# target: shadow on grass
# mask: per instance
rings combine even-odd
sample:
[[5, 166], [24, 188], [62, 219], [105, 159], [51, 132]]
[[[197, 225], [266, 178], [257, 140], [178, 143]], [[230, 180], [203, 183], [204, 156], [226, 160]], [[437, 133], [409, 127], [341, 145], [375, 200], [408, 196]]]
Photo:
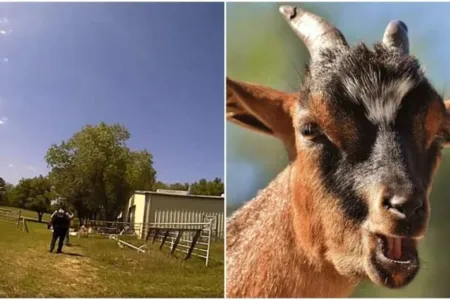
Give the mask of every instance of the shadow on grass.
[[82, 245], [78, 244], [67, 244], [69, 245], [65, 245], [65, 247], [73, 247], [80, 248], [84, 248]]
[[85, 257], [84, 255], [77, 253], [65, 252], [63, 252], [59, 254], [75, 257]]

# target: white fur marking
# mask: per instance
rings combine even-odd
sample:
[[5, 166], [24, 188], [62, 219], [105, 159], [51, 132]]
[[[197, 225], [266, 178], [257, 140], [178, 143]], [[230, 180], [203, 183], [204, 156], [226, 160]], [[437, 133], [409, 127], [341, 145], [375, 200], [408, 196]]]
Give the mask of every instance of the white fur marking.
[[416, 84], [411, 78], [405, 77], [398, 80], [388, 82], [387, 84], [380, 85], [380, 75], [376, 72], [368, 72], [366, 75], [358, 79], [353, 77], [344, 79], [344, 84], [351, 97], [351, 101], [357, 102], [360, 98], [367, 111], [367, 118], [375, 124], [382, 123], [387, 124], [393, 122], [400, 107], [403, 98]]

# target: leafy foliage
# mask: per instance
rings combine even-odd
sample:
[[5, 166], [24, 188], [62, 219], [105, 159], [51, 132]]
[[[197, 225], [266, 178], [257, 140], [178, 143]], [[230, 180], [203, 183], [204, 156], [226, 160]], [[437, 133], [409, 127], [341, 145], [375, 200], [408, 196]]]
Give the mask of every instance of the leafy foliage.
[[200, 180], [191, 184], [187, 183], [181, 184], [183, 183], [179, 183], [167, 184], [160, 181], [155, 183], [155, 189], [182, 190], [190, 190], [190, 193], [196, 195], [204, 195], [219, 196], [224, 193], [224, 184], [220, 178], [215, 178], [214, 180], [210, 181], [203, 179]]
[[49, 212], [51, 208], [50, 203], [54, 196], [51, 183], [49, 179], [39, 175], [38, 177], [22, 179], [19, 182], [15, 187], [8, 185], [7, 193], [8, 205], [30, 210], [37, 212], [39, 221], [42, 221], [42, 217], [44, 213]]
[[41, 176], [30, 179], [22, 179], [16, 187], [6, 184], [0, 177], [0, 204], [30, 209], [38, 212], [40, 220], [43, 213], [49, 211], [51, 199], [66, 203], [70, 210], [74, 210], [81, 222], [84, 218], [109, 220], [113, 220], [124, 207], [132, 193], [136, 190], [155, 190], [160, 189], [183, 190], [191, 190], [191, 194], [208, 195], [223, 195], [224, 186], [220, 178], [209, 181], [205, 179], [192, 183], [177, 183], [167, 184], [156, 180], [156, 172], [153, 166], [153, 156], [146, 150], [133, 151], [127, 145], [130, 134], [124, 126], [117, 124], [109, 125], [103, 122], [98, 125], [86, 125], [69, 139], [58, 144], [51, 145], [46, 154], [45, 159], [51, 170], [47, 178]]
[[13, 197], [14, 191], [14, 185], [9, 183], [6, 183], [4, 187], [4, 191], [0, 194], [2, 194], [0, 202], [1, 205], [7, 206], [11, 206], [14, 199], [14, 195]]
[[130, 137], [128, 130], [123, 126], [118, 124], [108, 125], [103, 122], [96, 126], [88, 125], [83, 128], [67, 141], [63, 142], [59, 145], [52, 145], [46, 155], [46, 161], [52, 169], [50, 176], [60, 196], [67, 199], [77, 212], [79, 218], [100, 216], [105, 219], [113, 219], [122, 208], [134, 190], [147, 190], [152, 188], [155, 181], [156, 173], [153, 167], [153, 157], [147, 150], [139, 151], [132, 151], [127, 147], [126, 142]]
[[211, 181], [207, 181], [206, 179], [202, 179], [197, 182], [193, 183], [190, 190], [192, 194], [201, 195], [206, 195], [219, 196], [223, 194], [224, 192], [224, 185], [221, 179], [219, 178], [215, 178], [215, 179]]
[[6, 198], [6, 184], [5, 180], [1, 177], [0, 178], [0, 205], [5, 203]]
[[154, 186], [154, 190], [160, 189], [175, 190], [182, 190], [186, 191], [189, 190], [190, 183], [166, 183], [159, 181], [157, 182], [156, 182]]

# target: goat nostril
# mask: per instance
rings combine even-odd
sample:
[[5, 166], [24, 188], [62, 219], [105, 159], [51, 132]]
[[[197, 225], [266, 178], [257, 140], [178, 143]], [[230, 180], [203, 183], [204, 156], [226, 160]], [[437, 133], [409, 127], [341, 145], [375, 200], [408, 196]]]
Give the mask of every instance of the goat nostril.
[[383, 195], [383, 207], [389, 212], [399, 218], [404, 218], [414, 216], [418, 216], [422, 215], [425, 211], [425, 203], [421, 197], [408, 197], [389, 194]]
[[382, 205], [387, 209], [389, 209], [391, 206], [391, 196], [389, 195], [383, 195]]
[[388, 212], [396, 216], [396, 217], [404, 219], [408, 214], [406, 205], [408, 201], [405, 197], [400, 196], [391, 194], [392, 193], [386, 193], [383, 197], [383, 205]]
[[400, 211], [402, 214], [403, 212], [401, 207], [403, 205], [398, 201], [398, 197], [390, 195], [385, 195], [383, 198], [383, 205], [387, 210], [392, 209], [394, 209]]

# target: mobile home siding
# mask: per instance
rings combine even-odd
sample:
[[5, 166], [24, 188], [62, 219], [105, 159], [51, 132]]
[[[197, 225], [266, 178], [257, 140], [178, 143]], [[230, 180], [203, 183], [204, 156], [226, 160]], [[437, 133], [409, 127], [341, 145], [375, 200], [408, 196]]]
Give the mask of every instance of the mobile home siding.
[[139, 194], [135, 194], [134, 203], [136, 207], [135, 214], [135, 222], [138, 223], [143, 223], [144, 221], [144, 217], [146, 202], [145, 195]]
[[131, 221], [128, 214], [130, 208], [135, 205], [135, 224], [138, 226], [136, 232], [141, 235], [139, 225], [143, 223], [199, 223], [204, 222], [203, 216], [217, 216], [217, 223], [213, 225], [218, 238], [223, 238], [224, 230], [224, 199], [221, 197], [214, 197], [191, 195], [182, 195], [163, 193], [141, 191], [137, 191], [130, 199], [126, 211], [126, 215], [123, 220]]
[[217, 223], [213, 226], [217, 228], [217, 232], [220, 238], [223, 238], [224, 226], [224, 203], [222, 198], [204, 198], [193, 196], [183, 196], [160, 194], [151, 194], [147, 200], [150, 205], [147, 204], [146, 223], [199, 223], [204, 222], [203, 218], [205, 215], [212, 216], [217, 216]]
[[143, 223], [144, 223], [144, 217], [146, 209], [146, 195], [144, 194], [135, 193], [129, 200], [128, 204], [125, 210], [124, 209], [123, 220], [126, 221], [131, 221], [130, 211], [134, 206], [134, 224], [139, 226], [135, 227], [136, 231], [137, 234], [141, 234], [141, 231], [139, 225]]

